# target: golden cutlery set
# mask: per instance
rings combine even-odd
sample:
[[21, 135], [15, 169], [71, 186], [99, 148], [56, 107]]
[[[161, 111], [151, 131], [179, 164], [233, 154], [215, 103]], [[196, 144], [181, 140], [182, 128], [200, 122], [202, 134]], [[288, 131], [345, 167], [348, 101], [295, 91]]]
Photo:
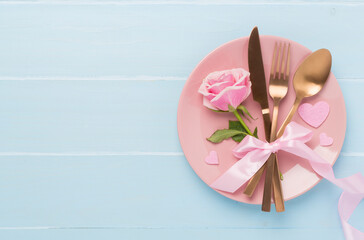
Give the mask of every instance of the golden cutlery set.
[[[317, 94], [323, 87], [330, 73], [332, 60], [330, 52], [326, 49], [320, 49], [310, 55], [300, 64], [295, 73], [292, 81], [296, 95], [296, 99], [290, 111], [278, 131], [276, 133], [280, 101], [285, 97], [288, 91], [288, 85], [290, 77], [290, 65], [291, 45], [288, 43], [275, 43], [271, 66], [268, 92], [273, 101], [273, 112], [271, 121], [269, 107], [268, 103], [265, 76], [258, 30], [256, 26], [250, 35], [248, 53], [248, 58], [250, 77], [252, 84], [252, 92], [254, 100], [260, 104], [262, 111], [266, 138], [268, 142], [273, 142], [283, 134], [285, 128], [291, 120], [303, 98], [309, 97]], [[272, 188], [273, 190], [273, 197], [277, 213], [285, 211], [284, 204], [284, 198], [282, 190], [278, 161], [276, 154], [272, 154], [267, 161], [256, 173], [250, 180], [247, 185], [244, 192], [247, 196], [252, 196], [259, 181], [265, 170], [266, 174], [265, 179], [262, 203], [262, 211], [270, 212], [272, 197]]]

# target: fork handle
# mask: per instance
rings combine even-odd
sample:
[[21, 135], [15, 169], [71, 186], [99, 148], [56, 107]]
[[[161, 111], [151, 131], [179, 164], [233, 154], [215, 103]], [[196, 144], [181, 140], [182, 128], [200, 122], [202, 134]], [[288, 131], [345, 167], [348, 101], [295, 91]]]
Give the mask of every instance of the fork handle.
[[[284, 205], [284, 201], [281, 183], [279, 174], [278, 161], [276, 153], [275, 155], [275, 160], [274, 158], [273, 169], [270, 171], [273, 171], [272, 179], [273, 183], [273, 191], [274, 201], [277, 213], [278, 212], [283, 212], [285, 209]], [[273, 116], [272, 121], [271, 134], [270, 138], [271, 142], [276, 140], [276, 132], [278, 119], [279, 111], [279, 105], [280, 99], [275, 99], [274, 101], [274, 105]]]
[[276, 140], [276, 131], [277, 127], [278, 115], [279, 107], [278, 109], [279, 104], [279, 100], [274, 100], [274, 104], [273, 113], [272, 121], [270, 135], [270, 142], [272, 142]]

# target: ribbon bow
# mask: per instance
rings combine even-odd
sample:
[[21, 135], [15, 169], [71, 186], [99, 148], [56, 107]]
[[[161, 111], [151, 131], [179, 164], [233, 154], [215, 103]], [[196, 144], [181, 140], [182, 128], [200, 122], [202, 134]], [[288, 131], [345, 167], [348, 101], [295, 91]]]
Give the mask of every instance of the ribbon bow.
[[305, 159], [309, 162], [314, 171], [334, 184], [343, 189], [343, 192], [340, 198], [338, 208], [344, 232], [346, 239], [364, 239], [364, 234], [350, 225], [347, 222], [356, 207], [364, 197], [364, 177], [359, 173], [345, 178], [339, 179], [335, 178], [333, 170], [331, 165], [317, 154], [310, 148], [305, 143], [311, 140], [313, 133], [308, 129], [292, 121], [286, 128], [282, 137], [271, 143], [265, 142], [251, 136], [245, 137], [233, 150], [233, 155], [241, 159], [214, 181], [210, 186], [218, 190], [224, 191], [232, 193], [238, 189], [252, 177], [264, 164], [272, 153], [275, 153], [280, 150], [290, 153]]

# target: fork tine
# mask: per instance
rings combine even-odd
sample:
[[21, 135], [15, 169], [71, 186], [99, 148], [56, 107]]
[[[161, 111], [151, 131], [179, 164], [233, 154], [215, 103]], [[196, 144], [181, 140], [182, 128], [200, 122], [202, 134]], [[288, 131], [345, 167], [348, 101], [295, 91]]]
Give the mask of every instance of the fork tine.
[[287, 60], [286, 53], [286, 43], [284, 43], [282, 52], [281, 67], [279, 78], [282, 79], [284, 79], [285, 74], [286, 60]]
[[290, 66], [290, 43], [288, 43], [287, 57], [285, 58], [287, 59], [286, 62], [286, 67], [285, 76], [285, 80], [289, 81], [287, 80], [289, 80]]
[[276, 78], [279, 77], [279, 71], [281, 63], [281, 45], [283, 44], [279, 43], [278, 53], [277, 62], [275, 76]]
[[277, 47], [277, 41], [275, 44], [272, 60], [272, 64], [271, 67], [270, 76], [271, 78], [274, 77], [275, 73], [274, 71], [276, 63], [276, 59]]

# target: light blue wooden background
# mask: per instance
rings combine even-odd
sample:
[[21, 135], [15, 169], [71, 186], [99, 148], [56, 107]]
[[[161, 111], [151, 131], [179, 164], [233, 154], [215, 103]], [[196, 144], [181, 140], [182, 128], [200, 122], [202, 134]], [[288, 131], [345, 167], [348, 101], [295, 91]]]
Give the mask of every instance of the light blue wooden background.
[[[206, 54], [225, 42], [249, 34], [253, 26], [258, 25], [262, 34], [277, 35], [297, 41], [313, 50], [323, 47], [330, 49], [333, 55], [333, 71], [338, 79], [346, 100], [348, 122], [346, 139], [341, 155], [334, 168], [337, 176], [342, 177], [364, 171], [363, 127], [364, 75], [364, 1], [241, 1], [133, 1], [113, 0], [107, 1], [87, 0], [71, 1], [61, 0], [57, 1], [0, 1], [0, 239], [63, 239], [282, 239], [344, 239], [336, 209], [340, 190], [324, 180], [308, 193], [286, 203], [286, 213], [260, 213], [260, 207], [238, 203], [223, 197], [206, 186], [194, 173], [183, 156], [177, 135], [176, 118], [178, 99], [186, 79], [194, 67]], [[364, 232], [364, 205], [362, 202], [350, 222]]]

